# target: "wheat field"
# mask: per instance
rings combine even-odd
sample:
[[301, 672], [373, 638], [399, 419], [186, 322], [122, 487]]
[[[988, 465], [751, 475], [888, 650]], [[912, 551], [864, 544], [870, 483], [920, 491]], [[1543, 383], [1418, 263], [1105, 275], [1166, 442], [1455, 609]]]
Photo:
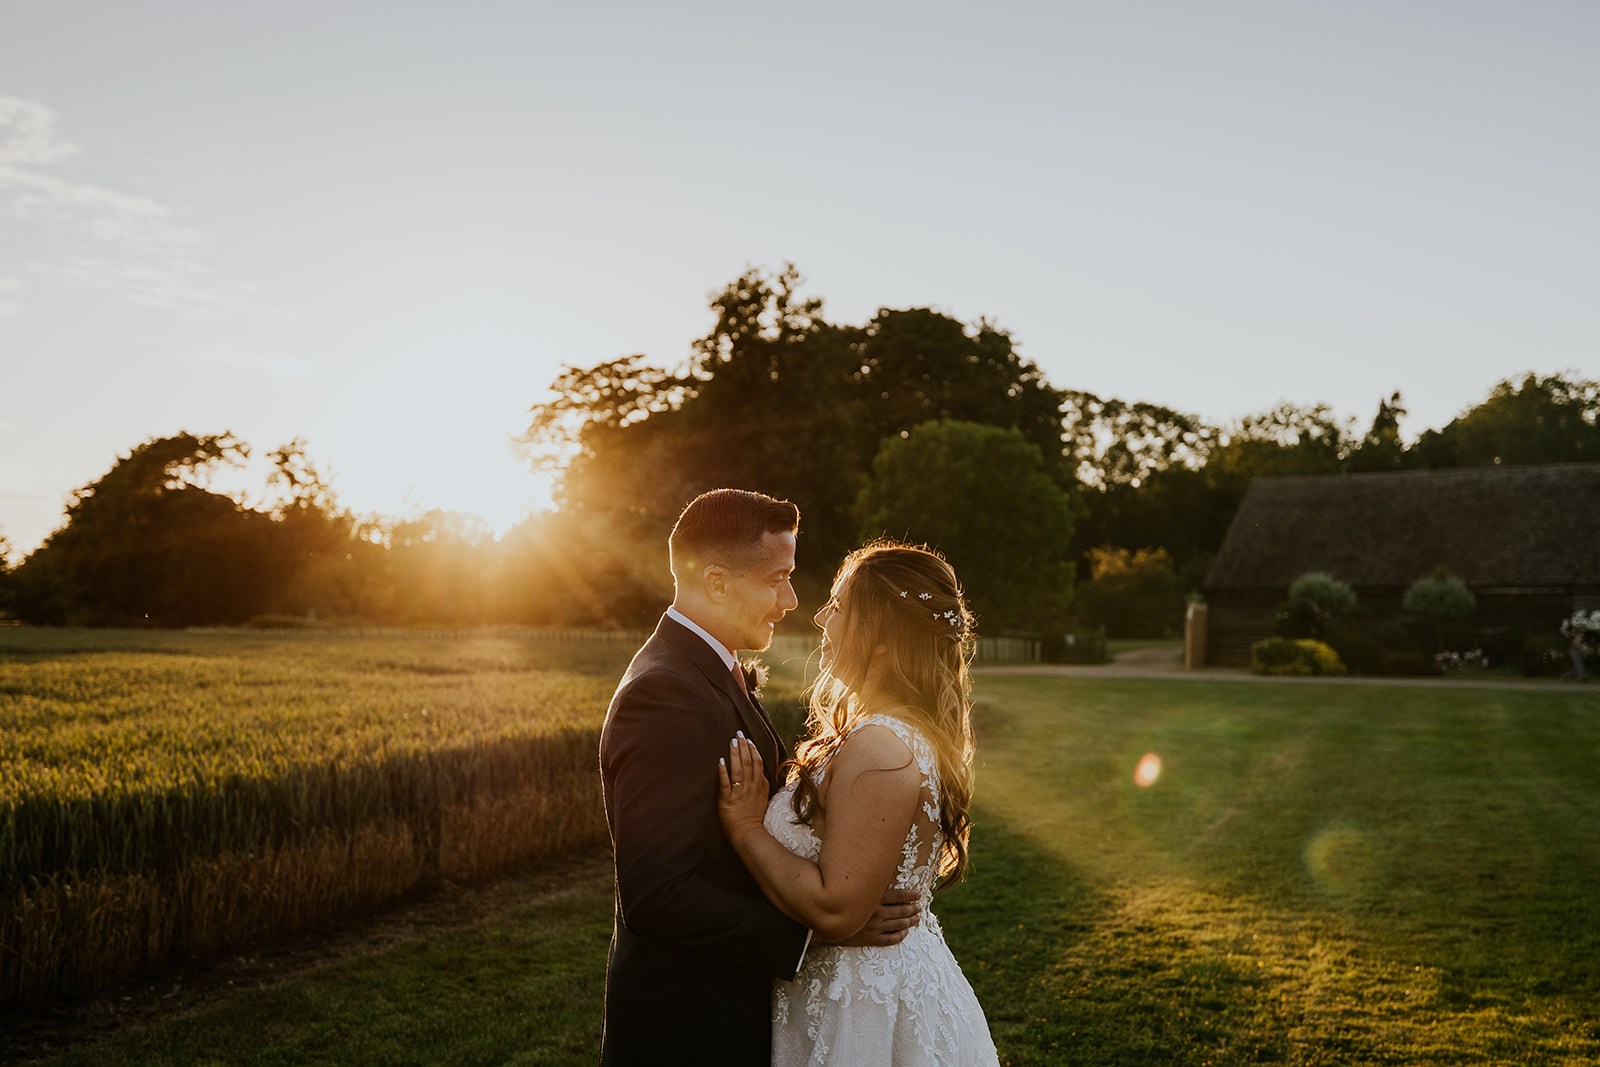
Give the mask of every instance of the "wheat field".
[[605, 840], [595, 763], [598, 731], [609, 695], [634, 646], [625, 640], [559, 641], [550, 636], [325, 636], [13, 629], [0, 631], [0, 1003], [38, 1001], [93, 991], [124, 976], [258, 942], [387, 903], [432, 878], [473, 881]]

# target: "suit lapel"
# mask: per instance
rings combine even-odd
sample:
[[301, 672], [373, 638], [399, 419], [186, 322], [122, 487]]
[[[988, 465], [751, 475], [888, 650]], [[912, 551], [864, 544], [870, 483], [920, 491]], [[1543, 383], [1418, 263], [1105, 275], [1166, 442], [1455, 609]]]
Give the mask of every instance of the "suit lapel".
[[781, 745], [763, 705], [753, 694], [748, 697], [733, 679], [729, 671], [729, 686], [733, 692], [735, 703], [746, 726], [746, 735], [757, 745], [762, 757], [771, 789], [775, 792], [781, 755]]
[[720, 657], [703, 639], [668, 616], [663, 616], [656, 633], [666, 638], [700, 670], [707, 680], [730, 700], [746, 735], [756, 745], [761, 755], [769, 785], [769, 794], [775, 792], [781, 749], [776, 732], [759, 701], [747, 696]]

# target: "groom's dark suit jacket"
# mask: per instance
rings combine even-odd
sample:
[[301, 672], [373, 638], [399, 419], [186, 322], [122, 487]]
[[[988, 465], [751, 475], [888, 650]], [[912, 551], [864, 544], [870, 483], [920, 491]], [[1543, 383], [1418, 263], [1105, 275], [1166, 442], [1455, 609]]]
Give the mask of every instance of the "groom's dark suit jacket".
[[781, 914], [765, 898], [723, 834], [716, 811], [718, 759], [726, 756], [735, 731], [743, 731], [760, 749], [771, 795], [780, 759], [779, 742], [760, 703], [747, 698], [719, 656], [700, 636], [666, 616], [634, 658], [613, 697], [602, 731], [600, 758], [606, 814], [614, 847], [617, 908], [607, 974], [602, 1065], [678, 1063], [769, 1065], [771, 979], [792, 979], [807, 941], [806, 928]]

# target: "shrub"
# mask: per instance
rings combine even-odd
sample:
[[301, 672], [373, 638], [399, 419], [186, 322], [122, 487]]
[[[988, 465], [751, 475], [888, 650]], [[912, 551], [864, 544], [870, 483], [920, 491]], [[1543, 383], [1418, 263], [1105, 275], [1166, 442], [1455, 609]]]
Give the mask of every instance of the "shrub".
[[1131, 550], [1102, 545], [1090, 550], [1092, 579], [1080, 587], [1074, 610], [1088, 626], [1104, 626], [1109, 637], [1166, 637], [1178, 631], [1184, 608], [1172, 559], [1163, 548]]
[[1330, 627], [1324, 639], [1352, 673], [1364, 675], [1382, 675], [1388, 673], [1389, 652], [1382, 641], [1372, 633], [1370, 627], [1357, 624], [1350, 620], [1343, 620]]
[[1417, 677], [1429, 675], [1434, 672], [1434, 662], [1426, 652], [1410, 649], [1403, 649], [1387, 653], [1384, 675], [1399, 677]]
[[1488, 662], [1482, 648], [1474, 648], [1464, 652], [1444, 651], [1435, 654], [1434, 659], [1435, 668], [1439, 673], [1448, 674], [1460, 672], [1480, 672], [1487, 669]]
[[1567, 641], [1547, 634], [1527, 635], [1523, 642], [1518, 660], [1521, 671], [1525, 676], [1534, 677], [1560, 675], [1571, 666]]
[[1338, 655], [1330, 646], [1319, 641], [1308, 639], [1271, 638], [1255, 643], [1252, 647], [1252, 672], [1273, 675], [1312, 675], [1341, 676], [1349, 673]]
[[1575, 634], [1579, 634], [1589, 637], [1600, 635], [1600, 608], [1587, 612], [1579, 609], [1561, 623], [1559, 630], [1564, 637], [1570, 638]]
[[1307, 572], [1295, 580], [1289, 588], [1287, 601], [1278, 609], [1275, 629], [1280, 636], [1294, 638], [1322, 638], [1332, 622], [1355, 609], [1357, 598], [1350, 586], [1324, 572]]
[[1404, 610], [1438, 619], [1456, 617], [1469, 614], [1475, 609], [1475, 598], [1462, 580], [1454, 575], [1443, 565], [1438, 565], [1430, 575], [1419, 579], [1407, 590], [1402, 603]]

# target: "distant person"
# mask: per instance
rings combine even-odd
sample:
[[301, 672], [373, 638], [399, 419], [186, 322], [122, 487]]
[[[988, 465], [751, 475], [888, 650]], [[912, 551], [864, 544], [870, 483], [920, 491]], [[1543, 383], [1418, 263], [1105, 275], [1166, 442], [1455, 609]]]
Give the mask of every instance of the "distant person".
[[[770, 1006], [773, 980], [793, 978], [812, 935], [806, 924], [787, 916], [767, 900], [723, 833], [717, 813], [718, 788], [710, 769], [736, 731], [751, 739], [766, 767], [779, 767], [783, 747], [734, 652], [768, 648], [776, 625], [798, 603], [791, 584], [799, 515], [795, 505], [753, 492], [721, 488], [698, 497], [683, 510], [668, 542], [676, 596], [654, 633], [634, 657], [611, 702], [602, 731], [600, 761], [606, 815], [615, 854], [616, 913], [607, 971], [601, 1062], [606, 1065], [722, 1064], [764, 1067], [771, 1059]], [[891, 892], [859, 931], [828, 930], [860, 944], [893, 945], [916, 920], [915, 892]], [[740, 788], [765, 798], [778, 786], [765, 774], [751, 776]]]
[[773, 1063], [779, 1067], [824, 1063], [841, 1067], [917, 1067], [939, 1065], [998, 1065], [997, 1053], [980, 1006], [929, 909], [937, 877], [959, 880], [966, 869], [973, 754], [968, 685], [972, 624], [950, 565], [926, 549], [881, 542], [848, 556], [815, 620], [823, 632], [820, 676], [811, 691], [809, 729], [785, 788], [769, 799], [765, 755], [749, 735], [733, 737], [719, 773], [719, 814], [734, 848], [768, 897], [783, 912], [829, 941], [857, 929], [873, 911], [885, 887], [915, 891], [921, 921], [901, 943], [888, 948], [813, 944], [797, 979], [776, 982], [773, 999]]
[[1584, 631], [1580, 629], [1574, 628], [1569, 647], [1569, 653], [1572, 664], [1572, 673], [1575, 680], [1584, 681], [1584, 656], [1585, 652]]

